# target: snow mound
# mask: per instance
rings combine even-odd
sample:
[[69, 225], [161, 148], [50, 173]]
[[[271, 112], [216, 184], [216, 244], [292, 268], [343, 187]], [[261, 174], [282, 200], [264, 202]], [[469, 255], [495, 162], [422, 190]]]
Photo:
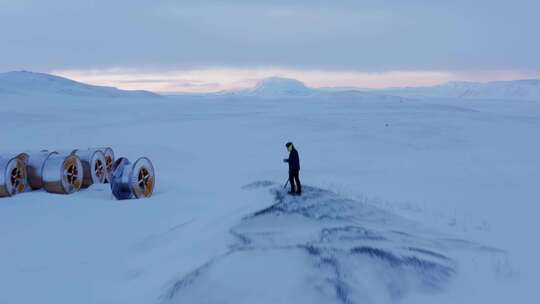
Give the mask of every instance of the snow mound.
[[452, 256], [452, 248], [458, 243], [469, 250], [486, 250], [498, 252], [464, 240], [456, 240], [424, 230], [415, 223], [367, 204], [344, 198], [332, 192], [312, 187], [305, 187], [305, 194], [300, 197], [290, 197], [274, 183], [259, 182], [243, 187], [247, 190], [270, 189], [276, 204], [246, 217], [229, 231], [237, 240], [224, 255], [216, 257], [173, 283], [161, 297], [164, 303], [283, 303], [392, 303], [402, 299], [411, 293], [435, 293], [443, 290], [458, 271], [457, 262]]
[[146, 91], [132, 91], [122, 90], [112, 87], [98, 86], [90, 85], [78, 82], [65, 78], [48, 74], [23, 71], [13, 71], [15, 72], [0, 73], [0, 94], [21, 95], [61, 95], [85, 97], [113, 98], [126, 97], [148, 98], [159, 97], [157, 94]]

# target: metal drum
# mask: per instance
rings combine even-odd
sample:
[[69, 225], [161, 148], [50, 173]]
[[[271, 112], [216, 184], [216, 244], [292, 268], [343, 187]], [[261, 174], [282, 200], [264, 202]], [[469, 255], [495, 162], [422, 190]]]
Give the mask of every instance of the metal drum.
[[113, 164], [115, 160], [115, 158], [114, 151], [109, 147], [103, 147], [97, 149], [102, 151], [105, 157], [106, 164], [107, 174], [105, 182], [110, 182], [112, 173], [113, 171]]
[[155, 174], [153, 166], [149, 159], [145, 157], [141, 157], [133, 164], [126, 158], [118, 158], [113, 165], [113, 172], [111, 180], [111, 189], [115, 197], [120, 200], [135, 198], [146, 198], [151, 196], [153, 192], [155, 184]]
[[106, 161], [104, 153], [98, 149], [88, 149], [86, 150], [75, 150], [74, 154], [78, 156], [82, 163], [83, 173], [82, 188], [88, 188], [90, 185], [104, 183], [108, 175], [106, 165]]
[[12, 158], [6, 158], [0, 157], [0, 197], [12, 196], [25, 191], [27, 187], [27, 173], [26, 166], [23, 160], [16, 157]]
[[56, 152], [51, 152], [47, 150], [42, 150], [38, 152], [30, 152], [26, 153], [28, 156], [26, 164], [27, 166], [28, 182], [32, 190], [37, 190], [43, 188], [42, 173], [43, 166], [48, 158], [52, 155], [59, 154]]
[[46, 160], [42, 169], [42, 175], [43, 187], [48, 193], [69, 194], [77, 191], [81, 188], [83, 179], [83, 166], [79, 157], [73, 154], [65, 156], [57, 154], [51, 154]]

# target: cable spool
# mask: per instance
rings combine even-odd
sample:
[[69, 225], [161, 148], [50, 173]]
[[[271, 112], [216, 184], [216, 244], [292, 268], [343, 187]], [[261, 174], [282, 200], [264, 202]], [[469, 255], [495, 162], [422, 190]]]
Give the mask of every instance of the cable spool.
[[15, 157], [18, 159], [19, 159], [24, 162], [25, 166], [27, 165], [29, 159], [29, 155], [28, 154], [23, 152], [24, 153], [20, 153]]
[[29, 159], [29, 154], [28, 154], [24, 152], [16, 154], [18, 155], [15, 157], [20, 160], [24, 163], [24, 168], [26, 177], [25, 178], [25, 192], [31, 190], [28, 179], [28, 171], [27, 166]]
[[47, 192], [61, 194], [70, 194], [77, 191], [81, 188], [83, 180], [83, 166], [79, 156], [72, 154], [67, 156], [56, 154], [51, 154], [44, 162], [42, 170], [42, 175], [43, 187]]
[[105, 181], [105, 183], [110, 182], [112, 173], [113, 171], [113, 165], [115, 161], [115, 157], [114, 152], [111, 147], [103, 147], [98, 149], [104, 153], [106, 163], [107, 175]]
[[106, 159], [104, 154], [101, 150], [97, 149], [88, 149], [86, 150], [75, 150], [73, 154], [78, 156], [81, 160], [82, 166], [83, 171], [82, 188], [88, 188], [90, 185], [104, 183], [108, 175], [106, 165]]
[[151, 196], [153, 192], [155, 184], [155, 175], [153, 166], [149, 159], [145, 157], [141, 157], [133, 164], [126, 158], [123, 157], [116, 160], [113, 165], [113, 173], [111, 179], [111, 189], [115, 197], [120, 200], [135, 198], [146, 198]]
[[28, 157], [26, 162], [27, 168], [28, 178], [28, 182], [32, 190], [37, 190], [43, 188], [42, 170], [45, 163], [48, 158], [52, 155], [59, 154], [56, 152], [51, 152], [47, 150], [42, 150], [38, 152], [27, 152]]
[[27, 173], [26, 166], [23, 160], [16, 157], [12, 158], [0, 158], [0, 197], [12, 196], [25, 191], [27, 187]]

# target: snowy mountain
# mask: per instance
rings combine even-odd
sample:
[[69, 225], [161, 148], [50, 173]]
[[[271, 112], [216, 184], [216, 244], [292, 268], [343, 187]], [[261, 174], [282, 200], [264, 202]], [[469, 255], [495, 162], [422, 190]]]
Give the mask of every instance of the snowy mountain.
[[412, 87], [377, 89], [365, 89], [350, 87], [320, 88], [310, 88], [300, 81], [295, 79], [276, 77], [273, 77], [264, 79], [257, 83], [255, 88], [233, 92], [224, 92], [225, 95], [253, 96], [265, 98], [303, 98], [307, 97], [328, 98], [341, 99], [339, 98], [352, 99], [371, 99], [375, 98], [390, 99], [431, 97], [442, 98], [465, 99], [493, 99], [516, 100], [540, 100], [540, 80], [530, 79], [532, 80], [500, 81], [484, 83], [470, 82], [449, 82], [441, 85], [422, 87]]
[[296, 79], [277, 77], [271, 77], [260, 80], [253, 88], [237, 91], [227, 91], [223, 93], [226, 95], [231, 95], [250, 96], [270, 98], [279, 97], [305, 97], [317, 94], [317, 90], [309, 88], [302, 82]]
[[324, 88], [320, 89], [316, 88], [310, 88], [300, 81], [295, 79], [278, 77], [272, 77], [263, 79], [256, 84], [254, 88], [245, 90], [231, 92], [231, 91], [219, 94], [220, 96], [225, 95], [231, 96], [258, 97], [268, 99], [303, 99], [301, 98], [318, 99], [349, 100], [389, 100], [402, 101], [403, 97], [397, 97], [374, 92], [368, 92], [350, 88], [340, 88], [332, 89]]
[[62, 95], [88, 97], [111, 98], [129, 97], [130, 98], [143, 98], [160, 97], [157, 94], [146, 91], [132, 91], [122, 90], [112, 87], [89, 85], [58, 76], [48, 74], [23, 71], [13, 71], [15, 72], [0, 73], [0, 95]]
[[264, 79], [257, 83], [254, 89], [250, 90], [254, 95], [263, 96], [279, 96], [284, 95], [307, 96], [316, 93], [316, 91], [307, 87], [305, 84], [300, 81], [294, 79], [274, 77]]
[[395, 88], [385, 89], [375, 91], [378, 92], [401, 96], [412, 97], [436, 97], [447, 98], [470, 99], [495, 99], [518, 100], [540, 100], [540, 80], [534, 79], [529, 80], [500, 81], [484, 83], [468, 82], [451, 82], [439, 85], [427, 87], [417, 87]]

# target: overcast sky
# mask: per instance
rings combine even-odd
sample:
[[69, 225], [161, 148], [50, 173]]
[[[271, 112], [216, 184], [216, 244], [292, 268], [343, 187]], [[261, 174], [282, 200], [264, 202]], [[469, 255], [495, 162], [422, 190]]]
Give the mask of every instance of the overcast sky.
[[489, 80], [540, 77], [540, 1], [526, 0], [503, 1], [463, 0], [442, 1], [432, 0], [327, 0], [275, 0], [183, 1], [161, 0], [78, 1], [70, 0], [0, 0], [0, 71], [27, 70], [56, 73], [99, 84], [110, 84], [131, 88], [147, 88], [165, 91], [216, 90], [250, 84], [260, 78], [275, 74], [299, 78], [314, 86], [337, 85], [380, 86], [429, 84], [449, 80]]

